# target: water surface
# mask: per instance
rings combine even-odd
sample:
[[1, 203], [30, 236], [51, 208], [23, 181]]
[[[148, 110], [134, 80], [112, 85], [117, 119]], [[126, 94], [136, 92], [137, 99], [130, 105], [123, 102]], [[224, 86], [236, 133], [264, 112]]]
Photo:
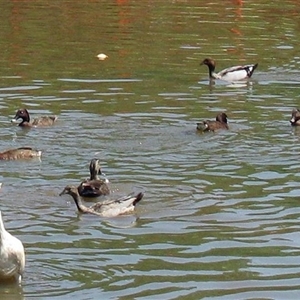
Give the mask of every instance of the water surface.
[[[0, 285], [1, 299], [185, 299], [298, 299], [300, 290], [299, 280], [300, 264], [298, 235], [300, 211], [299, 206], [299, 144], [300, 130], [289, 125], [291, 111], [299, 103], [299, 4], [295, 1], [264, 3], [256, 1], [145, 1], [61, 1], [59, 5], [51, 1], [17, 2], [2, 3], [1, 33], [0, 110], [1, 150], [23, 146], [32, 146], [43, 151], [42, 160], [1, 162], [1, 208], [7, 229], [25, 243], [27, 263], [22, 286]], [[89, 160], [94, 157], [101, 159], [103, 171], [110, 180], [113, 198], [132, 192], [145, 191], [145, 196], [134, 214], [109, 219], [77, 214], [72, 198], [58, 195], [67, 184], [78, 184], [88, 176]], [[209, 85], [207, 68], [198, 64], [204, 57], [215, 57], [218, 70], [232, 65], [258, 62], [259, 66], [249, 84], [235, 85], [219, 82]], [[27, 107], [33, 116], [55, 114], [59, 116], [57, 124], [50, 128], [23, 130], [9, 122], [19, 107]], [[220, 111], [225, 111], [229, 118], [230, 131], [204, 134], [196, 132], [196, 122], [213, 118]], [[100, 52], [110, 56], [105, 61], [98, 61], [96, 56]]]

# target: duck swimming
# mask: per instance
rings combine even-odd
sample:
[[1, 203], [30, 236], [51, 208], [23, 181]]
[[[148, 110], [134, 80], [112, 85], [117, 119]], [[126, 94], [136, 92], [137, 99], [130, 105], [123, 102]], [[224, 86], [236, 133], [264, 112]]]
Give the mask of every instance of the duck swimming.
[[143, 198], [144, 194], [142, 193], [137, 194], [136, 196], [130, 195], [119, 198], [115, 200], [107, 200], [100, 202], [98, 202], [93, 205], [89, 207], [83, 205], [77, 187], [73, 186], [66, 186], [64, 190], [59, 194], [61, 195], [68, 194], [72, 196], [79, 212], [92, 214], [104, 217], [113, 217], [130, 212], [134, 211], [136, 204]]
[[291, 125], [294, 126], [299, 126], [300, 124], [300, 113], [299, 109], [294, 108], [292, 111], [292, 116], [290, 120]]
[[16, 113], [15, 117], [10, 121], [16, 123], [18, 119], [22, 119], [18, 126], [25, 127], [38, 127], [49, 126], [53, 125], [56, 120], [57, 120], [57, 116], [43, 116], [33, 119], [32, 123], [31, 121], [30, 123], [30, 116], [28, 111], [26, 110], [28, 109], [19, 109]]
[[12, 160], [25, 159], [29, 159], [37, 157], [41, 157], [41, 151], [37, 150], [32, 149], [34, 148], [28, 147], [21, 147], [19, 148], [7, 150], [3, 152], [0, 152], [0, 160]]
[[4, 280], [8, 280], [15, 279], [21, 284], [22, 276], [24, 271], [25, 265], [25, 253], [23, 245], [21, 241], [6, 231], [3, 223], [1, 211], [0, 212], [0, 281]]
[[220, 113], [218, 113], [216, 117], [216, 120], [214, 121], [207, 120], [200, 123], [197, 123], [197, 130], [204, 131], [202, 132], [209, 131], [213, 131], [213, 132], [220, 129], [229, 129], [227, 122], [227, 117], [226, 113], [222, 112]]
[[257, 68], [258, 64], [252, 64], [240, 66], [235, 66], [228, 68], [225, 69], [215, 74], [215, 70], [216, 64], [214, 60], [210, 58], [206, 58], [199, 64], [202, 65], [207, 65], [208, 67], [209, 73], [209, 77], [211, 80], [216, 79], [218, 79], [230, 82], [234, 82], [251, 78], [252, 75], [255, 69]]
[[102, 174], [99, 159], [95, 158], [91, 160], [89, 168], [90, 170], [90, 179], [84, 180], [78, 187], [78, 191], [81, 196], [86, 197], [97, 197], [103, 195], [108, 195], [110, 192], [107, 179], [99, 179], [98, 176]]

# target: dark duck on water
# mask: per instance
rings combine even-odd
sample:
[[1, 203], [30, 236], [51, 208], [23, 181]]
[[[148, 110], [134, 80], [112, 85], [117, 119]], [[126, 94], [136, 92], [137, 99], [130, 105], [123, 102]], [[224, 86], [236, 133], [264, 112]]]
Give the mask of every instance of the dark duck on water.
[[49, 126], [53, 125], [56, 121], [57, 120], [57, 116], [43, 116], [33, 119], [31, 123], [30, 118], [30, 116], [28, 111], [26, 110], [28, 109], [19, 109], [16, 113], [15, 117], [10, 121], [14, 123], [18, 121], [16, 120], [22, 119], [22, 120], [19, 124], [19, 126], [24, 127], [40, 127]]
[[78, 187], [78, 191], [81, 196], [86, 197], [97, 197], [103, 195], [108, 195], [110, 192], [107, 179], [101, 179], [97, 176], [102, 174], [99, 159], [95, 158], [91, 160], [89, 168], [90, 170], [90, 179], [87, 179], [82, 182], [81, 183]]
[[204, 132], [207, 131], [213, 131], [213, 132], [220, 129], [228, 129], [227, 118], [227, 117], [226, 113], [222, 112], [220, 113], [218, 113], [216, 117], [216, 120], [214, 121], [207, 120], [199, 123], [197, 123], [197, 129]]

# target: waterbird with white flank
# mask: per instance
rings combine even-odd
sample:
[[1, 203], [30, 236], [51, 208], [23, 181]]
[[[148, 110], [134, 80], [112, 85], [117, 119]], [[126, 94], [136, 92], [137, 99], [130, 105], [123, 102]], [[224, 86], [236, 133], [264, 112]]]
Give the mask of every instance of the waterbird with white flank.
[[216, 64], [214, 60], [210, 58], [206, 58], [199, 64], [202, 65], [207, 65], [209, 72], [209, 76], [210, 80], [218, 79], [230, 82], [234, 82], [244, 80], [246, 80], [250, 78], [257, 67], [258, 63], [254, 64], [235, 66], [227, 68], [217, 73], [215, 72]]

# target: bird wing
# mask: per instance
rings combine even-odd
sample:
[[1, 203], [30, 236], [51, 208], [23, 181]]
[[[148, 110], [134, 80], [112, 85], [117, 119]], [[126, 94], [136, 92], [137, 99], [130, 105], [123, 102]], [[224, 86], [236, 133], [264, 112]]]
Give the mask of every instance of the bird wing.
[[33, 126], [44, 125], [44, 126], [51, 125], [56, 121], [57, 117], [55, 116], [42, 116], [38, 118], [37, 118], [32, 121], [32, 124]]
[[245, 70], [245, 66], [232, 66], [234, 67], [230, 67], [223, 70], [218, 73], [219, 76], [221, 77], [227, 74], [227, 73], [236, 72], [243, 70], [243, 71]]
[[105, 180], [85, 180], [79, 185], [78, 190], [81, 196], [95, 196], [106, 195], [110, 193], [109, 187], [106, 182]]
[[23, 271], [25, 265], [25, 261], [24, 248], [22, 244], [19, 240], [15, 239], [12, 239], [5, 247], [4, 251], [1, 251], [0, 268], [0, 277], [7, 278], [12, 277], [16, 274], [21, 274]]
[[236, 81], [245, 79], [251, 77], [252, 74], [257, 66], [257, 64], [253, 65], [254, 64], [249, 64], [251, 65], [235, 66], [228, 68], [225, 69], [214, 75], [217, 79], [221, 79], [229, 81]]
[[143, 195], [144, 194], [140, 193], [136, 196], [131, 195], [133, 194], [126, 196], [124, 196], [115, 200], [107, 200], [102, 202], [98, 202], [89, 208], [99, 213], [104, 216], [109, 217], [115, 216], [129, 212], [134, 210], [134, 207], [136, 203], [142, 199]]

